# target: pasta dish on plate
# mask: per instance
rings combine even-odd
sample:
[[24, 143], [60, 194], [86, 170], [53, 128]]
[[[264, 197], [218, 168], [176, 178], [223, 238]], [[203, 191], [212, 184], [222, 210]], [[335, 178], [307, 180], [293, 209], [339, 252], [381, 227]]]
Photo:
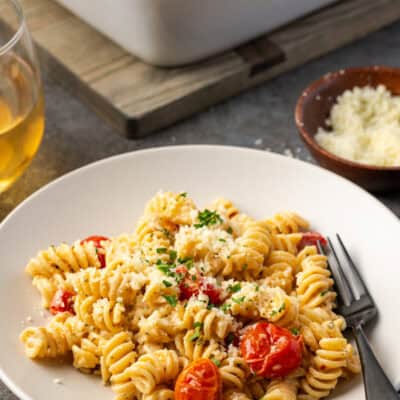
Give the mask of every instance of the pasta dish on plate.
[[311, 231], [307, 221], [295, 213], [282, 212], [263, 220], [257, 220], [239, 211], [231, 201], [220, 198], [204, 209], [198, 209], [187, 193], [158, 192], [147, 204], [134, 232], [114, 237], [92, 236], [69, 245], [64, 243], [41, 251], [27, 263], [26, 270], [42, 297], [42, 304], [53, 316], [46, 326], [25, 328], [20, 338], [30, 359], [55, 359], [72, 355], [73, 366], [85, 373], [96, 374], [114, 391], [117, 400], [222, 400], [313, 400], [328, 396], [341, 378], [347, 378], [361, 370], [357, 353], [342, 333], [346, 326], [343, 318], [334, 312], [336, 295], [326, 257], [318, 252], [317, 243], [325, 244], [324, 236]]

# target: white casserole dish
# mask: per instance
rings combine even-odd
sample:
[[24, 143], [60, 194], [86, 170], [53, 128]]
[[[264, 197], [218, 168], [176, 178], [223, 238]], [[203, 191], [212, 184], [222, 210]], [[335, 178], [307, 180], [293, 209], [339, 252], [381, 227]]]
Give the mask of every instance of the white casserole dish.
[[93, 1], [71, 0], [56, 0], [127, 50], [149, 63], [157, 65], [170, 66], [190, 63], [235, 46], [273, 29], [311, 11], [331, 3], [336, 0], [142, 0], [99, 0]]

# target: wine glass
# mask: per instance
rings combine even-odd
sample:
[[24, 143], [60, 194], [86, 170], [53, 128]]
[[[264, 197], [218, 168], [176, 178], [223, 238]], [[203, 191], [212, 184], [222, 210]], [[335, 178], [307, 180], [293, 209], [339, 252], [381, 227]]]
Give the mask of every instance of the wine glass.
[[44, 101], [38, 61], [36, 56], [32, 39], [28, 30], [21, 6], [17, 0], [0, 0], [0, 193], [4, 191], [15, 182], [31, 162], [37, 151], [41, 142], [44, 130]]

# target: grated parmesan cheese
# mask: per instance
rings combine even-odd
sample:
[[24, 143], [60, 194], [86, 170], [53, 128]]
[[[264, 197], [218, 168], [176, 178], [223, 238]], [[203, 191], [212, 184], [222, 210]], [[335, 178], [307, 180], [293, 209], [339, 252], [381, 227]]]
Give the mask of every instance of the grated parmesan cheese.
[[315, 138], [320, 146], [337, 156], [361, 163], [379, 166], [400, 166], [400, 96], [393, 96], [385, 86], [381, 85], [376, 88], [368, 87], [361, 88], [357, 87], [350, 91], [346, 91], [337, 99], [337, 103], [333, 106], [327, 125], [332, 127], [332, 131], [326, 131], [320, 127]]

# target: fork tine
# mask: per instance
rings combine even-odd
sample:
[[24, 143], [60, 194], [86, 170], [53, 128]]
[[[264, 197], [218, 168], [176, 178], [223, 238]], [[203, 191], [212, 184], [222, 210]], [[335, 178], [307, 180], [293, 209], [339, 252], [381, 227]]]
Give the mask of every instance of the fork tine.
[[349, 254], [339, 234], [335, 233], [341, 248], [346, 258], [351, 271], [355, 277], [357, 281], [356, 285], [360, 296], [364, 294], [366, 294], [370, 297], [371, 297], [367, 288], [357, 268]]
[[326, 252], [322, 245], [321, 246], [321, 242], [319, 239], [317, 242], [317, 247], [321, 255], [322, 254], [326, 256]]
[[333, 263], [328, 263], [333, 275], [341, 297], [343, 302], [345, 306], [349, 306], [353, 302], [356, 300], [353, 292], [349, 282], [344, 272], [336, 252], [332, 243], [329, 237], [327, 238], [330, 250], [331, 250], [336, 262], [334, 263], [336, 264], [334, 267]]

